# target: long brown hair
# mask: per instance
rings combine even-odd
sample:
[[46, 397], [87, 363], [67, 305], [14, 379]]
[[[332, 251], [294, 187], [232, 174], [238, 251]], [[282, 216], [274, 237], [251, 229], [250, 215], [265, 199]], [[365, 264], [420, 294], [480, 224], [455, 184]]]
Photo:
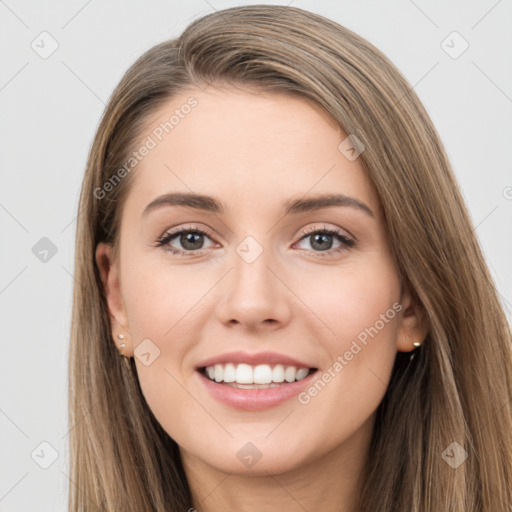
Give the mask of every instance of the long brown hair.
[[[150, 115], [179, 92], [214, 84], [227, 84], [270, 92], [296, 94], [323, 107], [346, 134], [354, 134], [366, 145], [360, 161], [378, 191], [400, 277], [414, 296], [430, 325], [427, 337], [411, 363], [398, 353], [385, 397], [379, 406], [359, 508], [369, 512], [499, 512], [512, 505], [512, 335], [442, 144], [427, 113], [407, 81], [380, 51], [351, 31], [323, 17], [297, 8], [259, 5], [228, 8], [193, 21], [180, 36], [151, 48], [131, 66], [111, 96], [91, 147], [81, 192], [77, 225], [74, 297], [69, 366], [70, 480], [69, 510], [76, 512], [85, 510], [183, 512], [193, 505], [176, 443], [161, 427], [144, 400], [133, 360], [120, 357], [112, 340], [110, 320], [100, 275], [94, 259], [96, 245], [103, 240], [117, 247], [121, 209], [135, 169], [101, 198], [97, 193], [128, 160]], [[467, 459], [455, 468], [449, 458], [467, 452]]]

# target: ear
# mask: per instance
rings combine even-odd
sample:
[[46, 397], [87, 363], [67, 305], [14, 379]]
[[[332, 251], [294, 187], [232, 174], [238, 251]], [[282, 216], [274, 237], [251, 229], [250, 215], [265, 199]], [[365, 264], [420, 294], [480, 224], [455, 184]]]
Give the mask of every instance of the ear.
[[424, 310], [413, 297], [409, 290], [403, 293], [401, 302], [402, 308], [400, 313], [397, 336], [397, 350], [401, 352], [409, 352], [417, 348], [412, 344], [415, 342], [423, 343], [427, 335], [429, 328], [429, 324]]
[[[119, 263], [114, 257], [112, 245], [101, 242], [97, 245], [95, 255], [96, 263], [98, 267], [103, 285], [109, 311], [112, 337], [117, 346], [124, 342], [126, 345], [122, 351], [123, 355], [129, 357], [133, 356], [133, 344], [130, 335], [129, 325], [125, 307], [122, 297]], [[120, 334], [124, 335], [125, 339], [120, 341], [117, 337]]]

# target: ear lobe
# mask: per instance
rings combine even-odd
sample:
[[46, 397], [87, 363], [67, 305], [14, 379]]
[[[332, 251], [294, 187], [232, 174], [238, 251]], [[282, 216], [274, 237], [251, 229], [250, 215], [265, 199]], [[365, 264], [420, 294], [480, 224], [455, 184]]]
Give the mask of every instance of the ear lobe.
[[[121, 327], [123, 331], [128, 331], [127, 317], [122, 297], [120, 284], [118, 263], [114, 259], [111, 245], [102, 242], [97, 245], [95, 255], [96, 263], [98, 267], [103, 285], [111, 319], [113, 318], [118, 325], [117, 327], [111, 323], [112, 329]], [[112, 334], [115, 338], [113, 329]]]
[[409, 352], [415, 349], [414, 342], [422, 343], [427, 335], [429, 328], [428, 322], [423, 308], [412, 298], [410, 292], [405, 292], [401, 303], [403, 308], [400, 314], [399, 323], [397, 333], [397, 350], [403, 352]]

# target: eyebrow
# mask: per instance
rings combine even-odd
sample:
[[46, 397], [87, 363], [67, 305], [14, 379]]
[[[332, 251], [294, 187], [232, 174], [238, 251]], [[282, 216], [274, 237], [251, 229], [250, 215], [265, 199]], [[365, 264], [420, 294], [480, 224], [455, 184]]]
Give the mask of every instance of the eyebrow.
[[[284, 207], [284, 215], [296, 214], [334, 206], [349, 207], [355, 208], [366, 213], [371, 217], [375, 217], [374, 213], [366, 204], [355, 198], [342, 194], [326, 194], [322, 195], [318, 195], [307, 198], [291, 199], [285, 202]], [[157, 198], [147, 205], [142, 214], [142, 218], [155, 210], [165, 206], [182, 206], [195, 209], [218, 214], [224, 214], [228, 209], [224, 204], [214, 197], [200, 194], [175, 192], [162, 195]]]

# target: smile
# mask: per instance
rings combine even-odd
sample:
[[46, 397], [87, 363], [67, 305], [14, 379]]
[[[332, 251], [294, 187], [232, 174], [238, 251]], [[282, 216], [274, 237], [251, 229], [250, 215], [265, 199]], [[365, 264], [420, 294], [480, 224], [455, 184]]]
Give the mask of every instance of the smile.
[[258, 411], [277, 406], [295, 397], [305, 390], [311, 383], [318, 369], [314, 368], [307, 369], [281, 365], [261, 365], [253, 366], [241, 363], [236, 366], [231, 363], [223, 364], [200, 368], [195, 373], [211, 397], [225, 405], [247, 411]]
[[226, 363], [228, 364], [218, 364], [206, 367], [203, 370], [206, 377], [213, 381], [240, 388], [247, 389], [264, 389], [270, 387], [274, 387], [284, 382], [290, 383], [304, 379], [314, 369], [304, 368], [298, 368], [294, 366], [287, 366], [280, 364], [273, 365], [263, 364], [257, 365]]

